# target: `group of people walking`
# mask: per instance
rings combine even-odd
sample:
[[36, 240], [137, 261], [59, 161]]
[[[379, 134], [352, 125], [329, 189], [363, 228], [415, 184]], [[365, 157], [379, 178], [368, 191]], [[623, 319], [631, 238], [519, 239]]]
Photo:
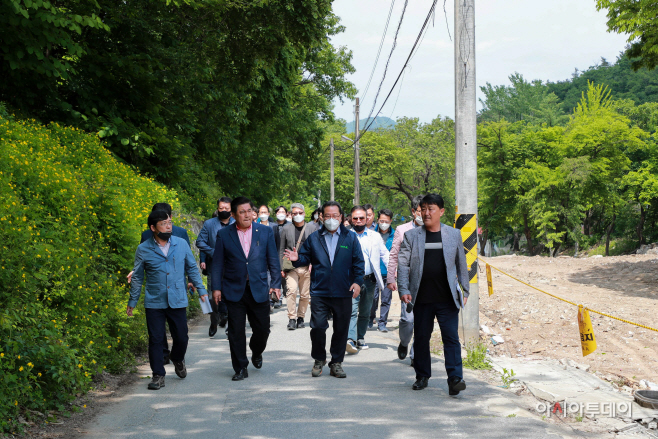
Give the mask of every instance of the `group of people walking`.
[[[458, 316], [468, 299], [468, 272], [460, 232], [440, 221], [445, 211], [441, 195], [430, 194], [412, 199], [410, 221], [394, 229], [391, 225], [395, 215], [387, 208], [378, 212], [376, 220], [373, 205], [354, 206], [347, 216], [338, 202], [330, 201], [311, 214], [312, 220], [307, 223], [305, 208], [299, 203], [279, 207], [272, 213], [267, 205], [256, 206], [246, 197], [220, 197], [214, 217], [205, 222], [196, 242], [200, 255], [200, 271], [191, 250], [187, 231], [171, 224], [171, 207], [165, 203], [155, 204], [148, 220], [149, 230], [145, 231], [136, 253], [134, 267], [128, 278], [131, 288], [127, 311], [129, 317], [141, 296], [142, 284], [146, 285], [144, 302], [149, 338], [149, 360], [154, 375], [148, 389], [159, 389], [165, 385], [165, 364], [173, 361], [175, 373], [182, 379], [187, 375], [184, 358], [188, 340], [186, 314], [188, 288], [194, 290], [202, 301], [211, 301], [209, 336], [214, 337], [219, 327], [226, 328], [235, 381], [248, 378], [246, 327], [247, 320], [252, 331], [249, 343], [253, 368], [262, 369], [270, 328], [270, 314], [281, 305], [282, 287], [285, 292], [289, 330], [304, 328], [307, 311], [310, 305], [311, 375], [319, 378], [328, 362], [330, 376], [346, 378], [343, 363], [345, 355], [367, 350], [366, 331], [376, 325], [379, 331], [386, 332], [393, 291], [398, 291], [401, 302], [398, 357], [404, 359], [409, 355], [416, 374], [413, 390], [425, 389], [431, 374], [430, 340], [435, 318], [439, 324], [443, 341], [449, 392], [453, 396], [466, 388], [462, 373], [461, 348], [458, 332]], [[327, 355], [326, 333], [331, 320], [333, 331]], [[173, 344], [170, 352], [167, 342], [165, 321], [169, 327]], [[207, 275], [208, 293], [202, 281], [201, 272]]]

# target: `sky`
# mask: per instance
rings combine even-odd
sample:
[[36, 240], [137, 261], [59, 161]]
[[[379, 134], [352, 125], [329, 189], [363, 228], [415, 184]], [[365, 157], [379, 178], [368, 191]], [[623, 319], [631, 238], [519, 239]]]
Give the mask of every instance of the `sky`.
[[[529, 80], [539, 79], [553, 82], [570, 78], [575, 69], [584, 70], [600, 62], [601, 56], [613, 63], [626, 45], [626, 36], [607, 32], [605, 10], [598, 12], [595, 7], [595, 0], [546, 0], [542, 2], [523, 0], [507, 0], [503, 1], [477, 0], [475, 5], [476, 43], [476, 79], [478, 88], [488, 82], [494, 85], [509, 85], [508, 77], [516, 71]], [[454, 44], [448, 34], [453, 35], [454, 23], [454, 1], [446, 0], [447, 24], [441, 0], [439, 0], [433, 24], [429, 27], [418, 51], [380, 114], [387, 117], [418, 117], [423, 122], [428, 122], [440, 115], [454, 117]], [[347, 78], [354, 83], [361, 98], [360, 118], [364, 119], [370, 113], [385, 67], [404, 5], [404, 0], [396, 0], [385, 40], [371, 84], [364, 98], [364, 92], [373, 68], [392, 0], [335, 0], [332, 7], [347, 30], [331, 39], [334, 46], [345, 46], [353, 52], [352, 63], [357, 71]], [[379, 108], [401, 70], [431, 6], [431, 0], [408, 0], [406, 12], [373, 115]], [[349, 122], [354, 120], [354, 101], [341, 102], [337, 99], [334, 103], [336, 116]]]

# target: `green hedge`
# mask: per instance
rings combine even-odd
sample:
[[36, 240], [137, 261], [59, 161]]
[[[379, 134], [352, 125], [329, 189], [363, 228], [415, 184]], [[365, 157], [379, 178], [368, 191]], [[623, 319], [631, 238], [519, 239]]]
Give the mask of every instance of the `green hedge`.
[[76, 393], [87, 390], [93, 376], [103, 370], [120, 371], [132, 361], [134, 352], [144, 348], [146, 336], [143, 316], [130, 320], [125, 316], [128, 288], [124, 282], [126, 272], [132, 265], [135, 250], [152, 204], [161, 201], [177, 204], [176, 193], [149, 179], [114, 158], [93, 135], [53, 123], [45, 127], [35, 121], [13, 121], [0, 113], [0, 246], [2, 253], [0, 275], [0, 432], [18, 430], [17, 415], [29, 416], [30, 411], [65, 410]]

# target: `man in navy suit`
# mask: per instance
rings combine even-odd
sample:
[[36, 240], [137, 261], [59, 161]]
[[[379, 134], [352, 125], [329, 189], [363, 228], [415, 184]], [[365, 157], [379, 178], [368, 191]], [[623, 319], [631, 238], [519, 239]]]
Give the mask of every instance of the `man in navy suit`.
[[[238, 197], [231, 202], [231, 212], [237, 222], [220, 230], [217, 234], [212, 262], [212, 289], [215, 302], [224, 301], [228, 309], [229, 341], [232, 363], [235, 373], [232, 379], [238, 381], [248, 377], [246, 347], [245, 320], [248, 318], [252, 333], [249, 345], [252, 352], [252, 363], [257, 370], [262, 367], [263, 359], [262, 354], [265, 350], [270, 331], [270, 293], [275, 292], [280, 299], [281, 272], [278, 254], [272, 228], [254, 223], [253, 219], [254, 207], [247, 197]], [[272, 283], [268, 286], [268, 271]]]

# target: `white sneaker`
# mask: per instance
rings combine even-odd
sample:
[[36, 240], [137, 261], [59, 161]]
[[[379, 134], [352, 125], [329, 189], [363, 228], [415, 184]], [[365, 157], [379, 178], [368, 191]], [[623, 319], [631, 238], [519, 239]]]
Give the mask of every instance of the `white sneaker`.
[[363, 339], [357, 341], [357, 348], [361, 350], [365, 350], [369, 349], [369, 347], [365, 342]]
[[347, 343], [346, 348], [346, 352], [350, 354], [354, 354], [358, 353], [358, 350], [353, 340], [348, 340]]

